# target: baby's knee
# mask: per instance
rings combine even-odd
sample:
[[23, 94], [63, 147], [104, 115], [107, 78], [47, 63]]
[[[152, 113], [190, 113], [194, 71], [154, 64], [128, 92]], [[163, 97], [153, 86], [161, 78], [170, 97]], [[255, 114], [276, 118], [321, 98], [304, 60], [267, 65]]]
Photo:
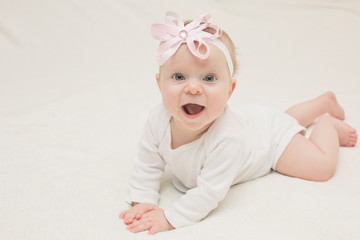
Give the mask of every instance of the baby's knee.
[[332, 158], [334, 157], [328, 156], [324, 156], [324, 159], [322, 159], [323, 165], [322, 163], [319, 169], [318, 167], [318, 173], [316, 177], [315, 181], [323, 182], [327, 181], [331, 179], [335, 173], [336, 169], [336, 163], [337, 161]]
[[318, 175], [318, 179], [316, 179], [316, 181], [321, 182], [325, 182], [331, 179], [333, 176], [335, 172], [335, 168], [334, 170], [326, 170], [322, 172], [322, 173]]

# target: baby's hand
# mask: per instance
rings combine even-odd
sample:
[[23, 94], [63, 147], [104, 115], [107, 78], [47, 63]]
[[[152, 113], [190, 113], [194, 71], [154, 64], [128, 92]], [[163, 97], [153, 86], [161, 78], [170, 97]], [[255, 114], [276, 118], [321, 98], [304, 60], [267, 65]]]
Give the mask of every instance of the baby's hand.
[[119, 217], [120, 219], [124, 219], [124, 223], [128, 225], [133, 223], [135, 219], [140, 220], [144, 213], [157, 209], [159, 209], [156, 205], [148, 203], [140, 203], [138, 204], [137, 204], [131, 208], [120, 213]]
[[174, 229], [174, 228], [167, 220], [164, 214], [164, 210], [160, 208], [156, 209], [148, 212], [144, 214], [143, 214], [142, 218], [128, 225], [127, 228], [130, 231], [134, 233], [149, 230], [149, 234], [152, 235], [158, 232], [166, 231]]

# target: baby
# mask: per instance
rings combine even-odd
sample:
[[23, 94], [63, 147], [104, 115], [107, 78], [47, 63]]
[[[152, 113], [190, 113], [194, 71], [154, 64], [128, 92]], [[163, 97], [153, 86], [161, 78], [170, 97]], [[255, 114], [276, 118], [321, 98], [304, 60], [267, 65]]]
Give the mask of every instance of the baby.
[[[345, 115], [333, 92], [327, 92], [316, 98], [293, 106], [284, 113], [271, 110], [261, 106], [247, 106], [234, 110], [226, 104], [236, 87], [236, 80], [232, 78], [237, 67], [234, 46], [229, 36], [216, 25], [210, 23], [210, 15], [202, 15], [186, 25], [175, 12], [167, 12], [167, 24], [152, 24], [152, 35], [162, 41], [157, 52], [160, 69], [156, 77], [163, 103], [151, 112], [146, 124], [139, 146], [131, 179], [129, 183], [129, 193], [127, 201], [133, 206], [129, 209], [124, 211], [119, 216], [133, 233], [148, 230], [150, 234], [190, 225], [200, 221], [223, 200], [232, 185], [251, 180], [265, 175], [274, 170], [282, 174], [313, 181], [326, 181], [334, 174], [338, 159], [339, 146], [354, 146], [358, 140], [356, 130], [343, 122]], [[185, 193], [171, 207], [164, 209], [157, 207], [160, 185], [166, 164], [173, 171], [173, 183], [178, 190]], [[308, 140], [304, 136], [306, 127], [319, 118]]]

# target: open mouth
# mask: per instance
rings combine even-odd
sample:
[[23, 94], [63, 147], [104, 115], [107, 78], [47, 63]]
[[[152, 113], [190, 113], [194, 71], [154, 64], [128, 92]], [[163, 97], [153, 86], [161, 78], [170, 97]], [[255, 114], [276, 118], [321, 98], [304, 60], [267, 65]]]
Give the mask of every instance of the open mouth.
[[187, 115], [194, 116], [200, 113], [204, 110], [205, 107], [197, 104], [185, 104], [187, 105], [183, 105], [182, 107], [184, 111]]

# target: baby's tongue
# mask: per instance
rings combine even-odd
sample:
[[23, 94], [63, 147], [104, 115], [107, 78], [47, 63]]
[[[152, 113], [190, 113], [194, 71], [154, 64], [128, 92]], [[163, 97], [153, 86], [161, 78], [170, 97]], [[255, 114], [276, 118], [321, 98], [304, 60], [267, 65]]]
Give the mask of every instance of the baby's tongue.
[[185, 108], [184, 106], [186, 112], [190, 115], [194, 115], [197, 114], [202, 111], [203, 108], [204, 107], [196, 104], [187, 104], [186, 106], [185, 104]]

